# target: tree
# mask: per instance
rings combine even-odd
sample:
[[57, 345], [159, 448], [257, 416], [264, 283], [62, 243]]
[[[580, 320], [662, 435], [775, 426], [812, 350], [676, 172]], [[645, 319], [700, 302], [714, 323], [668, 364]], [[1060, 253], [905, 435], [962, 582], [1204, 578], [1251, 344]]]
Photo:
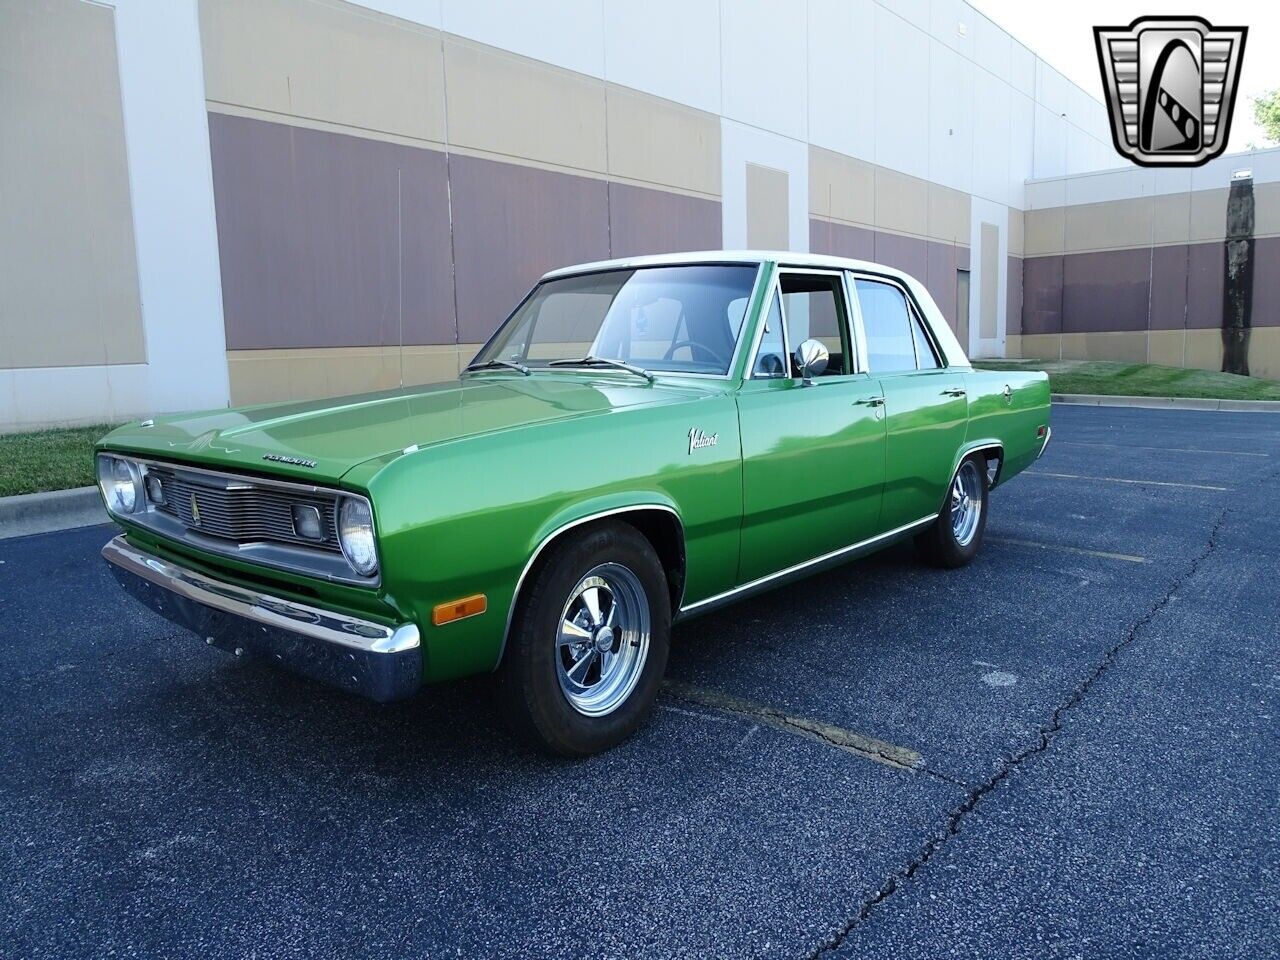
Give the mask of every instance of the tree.
[[1254, 118], [1256, 123], [1264, 132], [1267, 139], [1273, 143], [1280, 143], [1280, 87], [1255, 98], [1253, 104]]

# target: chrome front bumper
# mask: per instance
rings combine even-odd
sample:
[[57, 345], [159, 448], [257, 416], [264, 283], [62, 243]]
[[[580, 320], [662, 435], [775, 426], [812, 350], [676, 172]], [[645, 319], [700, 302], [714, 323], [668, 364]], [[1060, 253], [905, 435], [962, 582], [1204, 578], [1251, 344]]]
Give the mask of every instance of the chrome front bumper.
[[419, 629], [411, 623], [393, 627], [270, 596], [213, 579], [133, 547], [120, 535], [107, 543], [101, 552], [125, 591], [167, 619], [198, 634], [210, 644], [239, 655], [246, 652], [262, 655], [296, 672], [382, 702], [401, 699], [415, 692], [421, 684], [421, 655]]

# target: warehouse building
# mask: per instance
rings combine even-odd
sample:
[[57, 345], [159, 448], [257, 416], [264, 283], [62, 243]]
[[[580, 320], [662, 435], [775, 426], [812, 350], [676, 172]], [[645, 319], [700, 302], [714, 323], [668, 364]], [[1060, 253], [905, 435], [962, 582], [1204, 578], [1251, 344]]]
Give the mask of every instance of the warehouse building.
[[[172, 410], [361, 392], [452, 378], [543, 271], [579, 261], [676, 250], [755, 247], [832, 253], [889, 263], [923, 280], [972, 356], [1114, 357], [1213, 368], [1242, 351], [1253, 374], [1280, 378], [1279, 283], [1262, 267], [1280, 254], [1280, 159], [1272, 152], [1223, 158], [1195, 171], [1150, 171], [1126, 165], [1112, 149], [1104, 107], [962, 0], [547, 0], [168, 0], [0, 0], [0, 179], [5, 215], [0, 224], [0, 430], [51, 423], [112, 421]], [[1224, 288], [1229, 206], [1255, 260], [1247, 331]]]

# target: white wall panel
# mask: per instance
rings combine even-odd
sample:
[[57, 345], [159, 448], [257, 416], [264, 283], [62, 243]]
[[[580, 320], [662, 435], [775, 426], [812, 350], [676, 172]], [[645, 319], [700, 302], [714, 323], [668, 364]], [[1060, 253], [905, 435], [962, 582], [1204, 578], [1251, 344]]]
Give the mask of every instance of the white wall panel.
[[809, 0], [809, 139], [813, 143], [847, 155], [874, 162], [876, 97], [872, 95], [875, 83], [875, 0]]
[[604, 8], [605, 70], [607, 80], [716, 114], [721, 113], [720, 8], [719, 0], [648, 0], [640, 4], [633, 0], [606, 0]]
[[442, 0], [442, 26], [446, 31], [526, 56], [596, 77], [604, 77], [604, 13], [600, 0], [558, 0], [554, 3], [525, 3], [518, 0]]
[[735, 0], [722, 6], [721, 37], [723, 111], [726, 118], [799, 139], [807, 137], [807, 0]]
[[875, 96], [877, 101], [875, 162], [895, 170], [923, 178], [929, 175], [928, 151], [929, 147], [929, 37], [879, 4], [876, 9]]
[[1068, 112], [1070, 90], [1072, 85], [1055, 69], [1043, 60], [1036, 59], [1036, 98], [1038, 102], [1057, 116], [1061, 116]]
[[967, 8], [969, 28], [972, 39], [971, 54], [977, 66], [994, 74], [997, 78], [1006, 83], [1011, 83], [1012, 48], [1014, 44], [1009, 34], [1002, 30], [989, 19], [973, 8]]
[[[929, 132], [929, 154], [928, 179], [968, 193], [972, 187], [974, 151], [973, 123], [974, 103], [974, 77], [975, 69], [970, 61], [937, 40], [929, 40], [929, 109], [926, 115]], [[1003, 104], [997, 108], [1007, 115], [1007, 91]], [[997, 83], [1006, 92], [1006, 87]]]
[[973, 72], [973, 100], [972, 175], [971, 192], [987, 199], [1006, 204], [1013, 203], [1018, 199], [1011, 195], [1010, 184], [1011, 100], [1022, 97], [993, 75], [976, 68]]
[[147, 389], [152, 413], [224, 406], [229, 402], [221, 283], [201, 49], [195, 0], [174, 0], [160, 5], [142, 0], [119, 0], [115, 5], [121, 91], [137, 253], [140, 295], [147, 346]]
[[1039, 178], [1063, 176], [1066, 172], [1067, 149], [1066, 138], [1066, 121], [1058, 114], [1050, 111], [1038, 102], [1034, 109], [1034, 143], [1033, 176]]
[[1036, 80], [1037, 58], [1029, 49], [1015, 39], [1010, 40], [1010, 80], [1015, 89], [1030, 98], [1034, 99], [1036, 95]]
[[442, 0], [359, 0], [361, 5], [373, 10], [411, 22], [417, 23], [438, 29], [442, 27]]
[[[972, 20], [979, 15], [963, 0], [932, 0], [931, 7], [930, 32], [933, 38], [969, 59], [973, 56], [973, 27]], [[961, 24], [965, 30], [961, 34]]]
[[745, 248], [747, 244], [746, 165], [750, 163], [786, 172], [788, 178], [788, 210], [790, 250], [807, 252], [809, 244], [809, 148], [807, 143], [768, 132], [723, 118], [721, 124], [722, 168], [722, 241], [725, 249]]
[[1024, 195], [1024, 182], [1033, 175], [1034, 129], [1034, 101], [1016, 88], [1010, 88], [1010, 134], [1008, 154], [1008, 177], [1010, 202], [1021, 209], [1026, 207], [1020, 198]]
[[878, 4], [889, 13], [898, 17], [913, 25], [926, 33], [930, 32], [932, 19], [930, 0], [877, 0]]

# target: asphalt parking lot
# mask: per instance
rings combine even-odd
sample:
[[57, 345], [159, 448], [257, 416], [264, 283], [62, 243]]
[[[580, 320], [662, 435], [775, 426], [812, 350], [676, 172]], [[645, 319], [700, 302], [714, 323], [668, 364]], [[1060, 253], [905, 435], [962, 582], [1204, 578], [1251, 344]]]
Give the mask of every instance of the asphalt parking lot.
[[381, 708], [209, 649], [126, 600], [97, 556], [109, 526], [0, 541], [0, 955], [16, 957], [202, 956], [917, 957], [1275, 957], [1280, 939], [1280, 418], [1269, 415], [1056, 407], [1053, 445], [1032, 470], [994, 493], [986, 546], [973, 566], [949, 573], [921, 567], [905, 546], [687, 624], [677, 631], [668, 688], [649, 726], [617, 751], [579, 763], [531, 756], [505, 736], [478, 680], [432, 689], [409, 703]]

